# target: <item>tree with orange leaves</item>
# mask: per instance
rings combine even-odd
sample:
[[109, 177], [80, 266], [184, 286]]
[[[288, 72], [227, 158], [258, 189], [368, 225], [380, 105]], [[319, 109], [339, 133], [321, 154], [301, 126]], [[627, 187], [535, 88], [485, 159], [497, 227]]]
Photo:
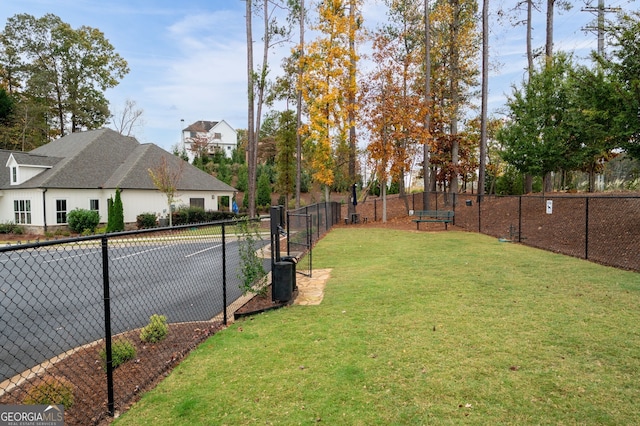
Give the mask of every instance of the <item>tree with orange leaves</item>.
[[425, 124], [428, 106], [424, 101], [424, 88], [421, 83], [423, 74], [422, 49], [420, 30], [422, 14], [417, 1], [390, 0], [390, 23], [374, 35], [373, 46], [373, 61], [378, 66], [364, 78], [362, 105], [365, 125], [369, 132], [370, 140], [367, 148], [376, 164], [376, 172], [383, 185], [383, 221], [387, 213], [384, 210], [385, 186], [390, 179], [398, 183], [401, 195], [405, 193], [405, 178], [412, 167], [412, 163], [418, 158], [421, 145], [427, 141], [429, 134]]

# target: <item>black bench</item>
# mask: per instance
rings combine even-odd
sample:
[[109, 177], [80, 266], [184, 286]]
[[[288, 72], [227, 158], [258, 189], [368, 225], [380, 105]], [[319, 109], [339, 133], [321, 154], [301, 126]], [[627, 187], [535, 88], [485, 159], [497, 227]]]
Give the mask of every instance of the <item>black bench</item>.
[[360, 214], [356, 213], [352, 213], [349, 217], [351, 218], [347, 217], [344, 218], [345, 224], [346, 225], [350, 223], [353, 224], [364, 223], [365, 225], [368, 221], [368, 217], [363, 217], [361, 222], [360, 218]]
[[417, 218], [412, 220], [417, 223], [417, 229], [419, 229], [419, 224], [422, 222], [440, 222], [445, 224], [445, 231], [447, 228], [448, 223], [453, 223], [454, 211], [446, 210], [426, 210], [424, 211], [415, 211], [413, 215]]

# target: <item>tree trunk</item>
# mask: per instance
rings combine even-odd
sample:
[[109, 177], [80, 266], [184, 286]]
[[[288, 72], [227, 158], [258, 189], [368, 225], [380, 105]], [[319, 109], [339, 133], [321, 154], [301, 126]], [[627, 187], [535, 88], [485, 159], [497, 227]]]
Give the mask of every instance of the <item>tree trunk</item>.
[[[553, 53], [553, 30], [554, 8], [555, 0], [547, 0], [546, 21], [546, 41], [545, 48], [546, 66], [550, 67], [552, 63]], [[544, 188], [545, 192], [551, 192], [553, 189], [553, 179], [552, 175], [549, 171], [544, 177]]]
[[[527, 0], [527, 10], [526, 33], [526, 39], [527, 58], [528, 66], [528, 78], [529, 80], [534, 68], [534, 62], [532, 44], [532, 24], [533, 0]], [[524, 192], [525, 194], [533, 192], [533, 176], [529, 173], [525, 174], [524, 187]]]
[[[352, 185], [356, 184], [356, 142], [355, 113], [356, 95], [355, 91], [356, 79], [356, 63], [355, 40], [356, 23], [355, 14], [355, 0], [350, 0], [349, 13], [349, 54], [350, 58], [349, 71], [348, 110], [349, 132], [349, 143], [348, 166], [349, 180]], [[348, 208], [350, 218], [352, 213], [356, 213], [356, 207], [353, 203], [349, 203]]]
[[387, 199], [386, 186], [386, 182], [381, 182], [381, 189], [383, 205], [382, 212], [382, 222], [385, 223], [387, 222]]
[[459, 54], [456, 42], [458, 37], [459, 17], [460, 7], [459, 0], [452, 0], [453, 15], [454, 16], [451, 28], [451, 43], [450, 47], [451, 57], [451, 65], [449, 86], [452, 106], [452, 113], [450, 127], [450, 131], [452, 139], [451, 156], [451, 160], [452, 168], [450, 186], [450, 192], [455, 193], [459, 191], [459, 181], [458, 172], [459, 154], [458, 123], [459, 101], [458, 84], [459, 72], [458, 68], [459, 64]]
[[247, 149], [248, 183], [248, 199], [249, 217], [256, 217], [256, 206], [257, 160], [254, 147], [256, 140], [254, 129], [254, 84], [253, 61], [252, 19], [252, 0], [246, 0], [246, 25], [247, 47], [247, 64], [248, 86], [248, 108]]
[[302, 125], [302, 94], [301, 85], [303, 70], [300, 62], [304, 56], [304, 32], [305, 28], [304, 24], [305, 18], [305, 7], [304, 0], [300, 0], [300, 24], [300, 54], [298, 69], [297, 112], [296, 110], [297, 121], [296, 144], [296, 183], [295, 206], [298, 210], [301, 206], [301, 175], [302, 165], [301, 161], [302, 157], [302, 138], [299, 131]]
[[547, 63], [547, 65], [550, 65], [553, 54], [553, 30], [554, 8], [555, 0], [547, 0], [546, 21], [546, 37], [545, 52]]
[[[428, 109], [425, 118], [424, 125], [430, 135], [431, 121], [431, 105], [432, 101], [431, 94], [431, 46], [430, 23], [429, 0], [424, 0], [425, 50], [425, 55], [424, 59], [425, 65], [425, 102]], [[429, 192], [431, 188], [430, 177], [430, 150], [431, 138], [424, 141], [423, 148], [423, 185], [424, 189], [423, 198], [423, 210], [429, 210]]]
[[486, 156], [487, 132], [487, 108], [489, 63], [488, 24], [488, 14], [489, 0], [483, 0], [482, 23], [482, 42], [483, 46], [482, 73], [482, 80], [481, 121], [480, 150], [478, 188], [477, 192], [479, 196], [484, 196], [484, 191]]

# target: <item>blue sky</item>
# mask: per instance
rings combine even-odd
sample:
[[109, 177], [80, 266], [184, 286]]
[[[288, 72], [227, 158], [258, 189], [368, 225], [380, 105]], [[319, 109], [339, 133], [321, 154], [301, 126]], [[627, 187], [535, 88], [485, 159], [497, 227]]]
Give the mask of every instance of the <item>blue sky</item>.
[[[168, 150], [179, 141], [181, 127], [198, 120], [225, 120], [235, 128], [247, 128], [245, 2], [241, 0], [19, 0], [3, 0], [0, 10], [0, 21], [3, 29], [7, 18], [18, 13], [27, 13], [37, 17], [51, 12], [75, 28], [85, 25], [100, 29], [118, 52], [129, 64], [130, 72], [117, 87], [106, 92], [112, 111], [122, 110], [126, 99], [132, 99], [144, 112], [144, 126], [134, 132], [140, 142], [152, 142]], [[510, 84], [520, 84], [526, 66], [524, 26], [514, 29], [505, 23], [498, 23], [494, 13], [491, 19], [491, 67], [489, 103], [489, 114], [497, 114], [511, 91]], [[587, 57], [590, 50], [596, 49], [596, 34], [581, 30], [596, 17], [581, 10], [586, 5], [597, 6], [598, 0], [573, 0], [574, 9], [555, 16], [555, 50], [575, 51], [577, 57]], [[381, 0], [365, 0], [364, 25], [375, 27], [374, 22], [384, 21], [385, 8]], [[544, 13], [537, 13], [534, 28], [534, 47], [544, 46]], [[621, 7], [626, 10], [638, 10], [638, 2], [631, 0], [606, 0], [606, 7]], [[261, 54], [259, 19], [254, 18], [255, 63], [259, 63]], [[491, 0], [492, 9], [512, 6], [517, 0]], [[273, 57], [280, 58], [287, 54], [291, 46], [283, 46]], [[280, 63], [277, 58], [271, 65], [275, 76]]]

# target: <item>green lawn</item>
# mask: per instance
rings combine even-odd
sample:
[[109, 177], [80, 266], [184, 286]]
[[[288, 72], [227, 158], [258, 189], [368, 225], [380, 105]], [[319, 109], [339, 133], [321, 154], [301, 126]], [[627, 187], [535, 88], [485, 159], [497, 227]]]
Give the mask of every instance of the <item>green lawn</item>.
[[412, 424], [548, 424], [561, 425], [592, 424], [628, 425], [640, 423], [640, 274], [622, 271], [472, 233], [455, 232], [419, 233], [367, 228], [339, 228], [329, 233], [313, 251], [314, 268], [334, 268], [321, 306], [294, 306], [240, 321], [205, 341], [166, 379], [117, 421], [116, 425], [226, 425], [281, 424], [369, 425]]

